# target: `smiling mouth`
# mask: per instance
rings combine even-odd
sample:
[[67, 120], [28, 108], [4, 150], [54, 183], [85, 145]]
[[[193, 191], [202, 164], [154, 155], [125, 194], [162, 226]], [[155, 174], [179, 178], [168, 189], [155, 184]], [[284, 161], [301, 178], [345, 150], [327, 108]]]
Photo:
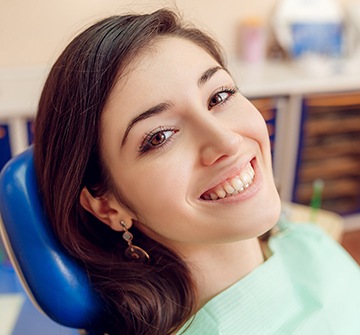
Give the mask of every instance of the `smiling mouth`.
[[209, 190], [203, 193], [200, 198], [204, 200], [214, 200], [223, 199], [243, 192], [252, 184], [255, 177], [255, 173], [250, 161], [239, 174], [233, 177], [228, 179], [224, 182]]

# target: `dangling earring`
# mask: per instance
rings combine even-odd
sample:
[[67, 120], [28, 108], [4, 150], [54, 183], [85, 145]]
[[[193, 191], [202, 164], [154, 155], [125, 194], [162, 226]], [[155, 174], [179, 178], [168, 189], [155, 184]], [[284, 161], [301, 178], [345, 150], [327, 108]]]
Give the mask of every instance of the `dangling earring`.
[[123, 239], [128, 243], [128, 247], [125, 251], [125, 256], [134, 261], [143, 262], [148, 262], [150, 258], [147, 252], [141, 248], [132, 244], [133, 236], [128, 230], [125, 222], [121, 220], [120, 225], [124, 228]]

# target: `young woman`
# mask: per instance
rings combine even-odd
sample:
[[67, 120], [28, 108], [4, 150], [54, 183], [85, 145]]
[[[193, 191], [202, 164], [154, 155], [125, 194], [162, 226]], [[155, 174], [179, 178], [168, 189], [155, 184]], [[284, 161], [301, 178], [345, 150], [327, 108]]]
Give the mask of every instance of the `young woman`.
[[[219, 46], [208, 36], [195, 28], [184, 25], [172, 11], [160, 10], [151, 14], [116, 16], [98, 22], [74, 39], [53, 66], [41, 96], [35, 131], [35, 163], [47, 213], [62, 244], [87, 270], [94, 286], [104, 300], [106, 317], [102, 327], [103, 333], [116, 334], [353, 334], [359, 333], [360, 281], [359, 270], [346, 254], [320, 232], [306, 226], [299, 228], [290, 227], [270, 240], [273, 255], [265, 261], [258, 237], [272, 228], [279, 219], [280, 203], [273, 179], [268, 135], [264, 121], [258, 111], [240, 93], [225, 64]], [[337, 275], [343, 268], [347, 271], [343, 279]], [[353, 291], [347, 291], [348, 285], [353, 285]]]

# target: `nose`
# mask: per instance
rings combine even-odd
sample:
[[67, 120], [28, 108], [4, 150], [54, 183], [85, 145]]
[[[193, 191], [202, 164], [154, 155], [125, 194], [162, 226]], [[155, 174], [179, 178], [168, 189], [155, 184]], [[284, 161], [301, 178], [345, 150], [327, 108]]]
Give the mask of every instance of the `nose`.
[[202, 137], [201, 138], [200, 153], [200, 158], [201, 164], [208, 166], [212, 165], [226, 158], [234, 155], [238, 152], [243, 141], [243, 137], [238, 133], [234, 131], [229, 127], [225, 124], [220, 123], [217, 119], [213, 118], [212, 120], [203, 121], [201, 129], [197, 129], [198, 136]]

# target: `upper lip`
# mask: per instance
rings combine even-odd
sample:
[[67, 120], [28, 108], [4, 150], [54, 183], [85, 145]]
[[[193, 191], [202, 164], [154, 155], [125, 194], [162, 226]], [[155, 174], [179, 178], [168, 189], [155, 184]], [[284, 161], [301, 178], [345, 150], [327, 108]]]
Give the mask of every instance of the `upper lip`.
[[202, 195], [208, 191], [230, 179], [238, 175], [244, 168], [248, 163], [252, 161], [255, 157], [254, 156], [252, 157], [244, 158], [228, 167], [224, 167], [219, 170], [222, 170], [217, 173], [215, 178], [214, 178], [211, 183], [209, 187], [208, 185], [205, 190], [201, 192], [201, 193], [199, 197], [200, 199]]

